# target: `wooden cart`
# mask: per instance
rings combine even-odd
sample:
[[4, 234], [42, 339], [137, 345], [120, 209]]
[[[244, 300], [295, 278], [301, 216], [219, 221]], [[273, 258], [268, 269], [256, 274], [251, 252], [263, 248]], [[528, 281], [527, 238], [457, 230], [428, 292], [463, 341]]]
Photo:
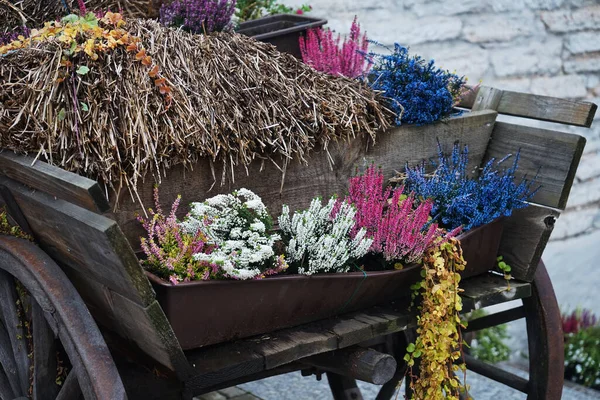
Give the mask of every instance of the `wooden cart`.
[[[32, 159], [3, 151], [0, 155], [0, 193], [11, 218], [35, 239], [36, 244], [10, 236], [0, 236], [0, 396], [4, 400], [31, 397], [38, 399], [148, 399], [188, 398], [225, 387], [300, 369], [309, 374], [326, 372], [334, 399], [361, 399], [355, 378], [383, 384], [377, 399], [391, 399], [404, 374], [403, 357], [406, 344], [414, 335], [415, 318], [403, 303], [389, 304], [251, 338], [183, 351], [132, 248], [136, 230], [127, 223], [132, 215], [113, 214], [98, 183], [41, 162], [32, 164]], [[464, 312], [518, 299], [521, 306], [471, 321], [467, 331], [474, 331], [522, 318], [526, 319], [529, 350], [529, 380], [523, 379], [465, 354], [467, 368], [527, 394], [529, 399], [560, 399], [563, 379], [563, 344], [559, 310], [548, 274], [540, 259], [555, 221], [565, 206], [585, 142], [582, 136], [503, 122], [495, 122], [497, 113], [576, 126], [590, 127], [596, 108], [595, 104], [482, 88], [462, 103], [466, 115], [440, 125], [466, 136], [482, 129], [492, 133], [479, 147], [481, 162], [521, 148], [520, 171], [532, 175], [540, 171], [538, 180], [543, 186], [531, 206], [515, 213], [506, 223], [500, 252], [513, 267], [514, 281], [507, 292], [505, 280], [492, 275], [479, 276], [463, 281]], [[323, 172], [303, 191], [339, 190], [336, 182], [345, 181], [350, 168]], [[394, 151], [394, 134], [385, 134], [373, 151]], [[60, 388], [54, 382], [62, 364], [71, 365]], [[303, 171], [300, 167], [286, 173], [301, 182]], [[414, 127], [411, 135], [420, 141], [436, 139], [413, 135], [424, 127]], [[23, 312], [31, 318], [33, 324], [21, 324]], [[270, 191], [250, 187], [268, 199]], [[28, 354], [25, 339], [33, 343], [33, 354]], [[360, 151], [353, 155], [355, 161], [362, 156]], [[349, 151], [340, 152], [347, 159]]]

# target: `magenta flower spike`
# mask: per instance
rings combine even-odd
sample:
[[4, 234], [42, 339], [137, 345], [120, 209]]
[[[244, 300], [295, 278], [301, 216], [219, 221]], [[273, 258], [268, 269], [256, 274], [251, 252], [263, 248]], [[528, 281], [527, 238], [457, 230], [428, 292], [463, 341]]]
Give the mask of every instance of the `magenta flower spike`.
[[339, 33], [335, 39], [333, 33], [330, 29], [324, 30], [320, 28], [313, 30], [309, 30], [305, 38], [300, 38], [300, 48], [303, 61], [317, 70], [332, 75], [341, 75], [353, 78], [357, 78], [361, 76], [369, 70], [370, 64], [365, 57], [367, 53], [368, 45], [366, 34], [361, 34], [360, 27], [355, 16], [349, 34], [345, 39], [340, 48], [341, 37]]

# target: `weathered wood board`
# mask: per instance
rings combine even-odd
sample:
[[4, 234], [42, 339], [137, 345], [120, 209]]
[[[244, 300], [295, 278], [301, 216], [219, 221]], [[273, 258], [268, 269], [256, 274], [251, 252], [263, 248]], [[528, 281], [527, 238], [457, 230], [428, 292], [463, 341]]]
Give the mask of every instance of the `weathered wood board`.
[[459, 107], [468, 108], [473, 110], [492, 109], [497, 110], [501, 114], [582, 127], [591, 127], [598, 106], [590, 102], [529, 94], [503, 90], [483, 86], [470, 92], [461, 100]]
[[80, 271], [109, 287], [116, 292], [142, 305], [149, 305], [154, 299], [154, 292], [148, 281], [138, 260], [115, 222], [105, 217], [60, 199], [55, 198], [43, 192], [34, 190], [7, 178], [0, 178], [0, 183], [7, 188], [15, 199], [38, 243], [56, 262]]
[[44, 162], [38, 162], [32, 157], [17, 155], [7, 150], [0, 151], [0, 173], [16, 181], [23, 183], [32, 188], [39, 190], [92, 211], [99, 212], [107, 211], [109, 207], [108, 201], [99, 184], [95, 181]]
[[504, 231], [498, 254], [503, 256], [508, 265], [510, 265], [512, 269], [511, 273], [514, 278], [528, 282], [532, 281], [537, 267], [551, 234], [556, 220], [559, 216], [559, 212], [555, 210], [533, 205], [526, 208], [514, 211], [511, 217], [506, 219], [504, 223]]
[[[359, 168], [363, 168], [373, 163], [381, 167], [386, 178], [391, 178], [398, 171], [402, 171], [406, 163], [414, 165], [437, 157], [437, 145], [438, 139], [444, 151], [450, 151], [456, 141], [469, 145], [471, 166], [478, 166], [486, 150], [497, 113], [487, 110], [470, 113], [431, 125], [399, 127], [380, 134], [375, 145], [369, 145], [368, 138], [358, 138], [350, 143], [330, 143], [329, 148], [329, 157], [325, 151], [314, 151], [307, 166], [294, 161], [287, 167], [282, 188], [282, 173], [271, 161], [256, 162], [250, 166], [247, 176], [244, 168], [236, 168], [234, 181], [220, 186], [222, 173], [217, 170], [215, 183], [209, 161], [205, 160], [195, 165], [193, 170], [186, 170], [182, 167], [175, 167], [168, 172], [160, 187], [161, 206], [167, 210], [179, 193], [184, 205], [193, 201], [200, 201], [220, 193], [227, 193], [238, 188], [245, 187], [259, 194], [273, 215], [278, 215], [284, 202], [293, 210], [308, 207], [312, 198], [320, 196], [326, 198], [334, 194], [346, 194], [347, 180]], [[116, 220], [130, 242], [136, 248], [144, 231], [135, 216], [143, 212], [141, 204], [124, 193], [118, 201], [118, 212], [106, 214]], [[153, 185], [151, 181], [139, 187], [139, 193], [145, 208], [153, 207]], [[185, 214], [187, 207], [181, 207], [181, 214]], [[118, 200], [112, 197], [111, 204], [115, 204]]]
[[[531, 202], [558, 209], [565, 209], [578, 165], [586, 142], [584, 137], [573, 134], [512, 124], [497, 122], [494, 128], [491, 140], [485, 155], [484, 162], [491, 158], [499, 160], [509, 154], [516, 155], [520, 150], [520, 158], [517, 173], [517, 183], [523, 175], [530, 179], [537, 175], [534, 187], [541, 186]], [[504, 168], [512, 165], [514, 157], [504, 161]]]

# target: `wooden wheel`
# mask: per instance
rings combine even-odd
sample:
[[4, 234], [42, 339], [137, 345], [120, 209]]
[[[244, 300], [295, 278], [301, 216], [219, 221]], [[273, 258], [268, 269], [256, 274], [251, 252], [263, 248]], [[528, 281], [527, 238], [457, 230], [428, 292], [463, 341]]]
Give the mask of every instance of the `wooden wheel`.
[[[7, 236], [0, 236], [0, 399], [5, 400], [26, 398], [41, 399], [80, 399], [117, 400], [126, 399], [124, 387], [104, 340], [83, 301], [72, 284], [53, 260], [35, 245], [25, 240]], [[57, 377], [63, 382], [60, 386], [56, 383]]]
[[[465, 354], [465, 363], [470, 370], [526, 394], [528, 400], [559, 400], [562, 394], [564, 366], [564, 348], [560, 312], [550, 280], [544, 264], [540, 262], [531, 286], [531, 296], [522, 299], [522, 305], [512, 309], [488, 315], [469, 322], [466, 332], [471, 332], [499, 325], [522, 318], [526, 319], [529, 354], [529, 380], [520, 377]], [[328, 373], [329, 384], [335, 400], [359, 400], [363, 399], [354, 379], [338, 375]], [[395, 377], [381, 388], [376, 400], [387, 400], [395, 398], [398, 385], [404, 376], [405, 369], [399, 365]], [[398, 340], [403, 334], [395, 334], [397, 342], [393, 353], [397, 361], [401, 362], [407, 342], [413, 341], [414, 330], [404, 332], [405, 340]], [[410, 390], [407, 386], [406, 391], [407, 398], [410, 398]]]
[[527, 395], [527, 400], [557, 400], [561, 399], [564, 377], [564, 346], [560, 311], [551, 282], [544, 264], [540, 261], [531, 286], [531, 296], [522, 299], [522, 305], [518, 307], [483, 317], [470, 322], [467, 331], [475, 331], [517, 320], [522, 318], [526, 319], [529, 354], [529, 380], [525, 379], [479, 360], [469, 355], [465, 355], [465, 361], [468, 369], [493, 380], [508, 386]]

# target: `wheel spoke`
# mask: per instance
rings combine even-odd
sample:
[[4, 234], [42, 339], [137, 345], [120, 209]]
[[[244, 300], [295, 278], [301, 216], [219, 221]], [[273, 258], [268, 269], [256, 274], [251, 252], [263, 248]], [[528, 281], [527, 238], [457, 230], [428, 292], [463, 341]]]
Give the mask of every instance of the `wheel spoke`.
[[329, 385], [334, 398], [334, 400], [363, 400], [363, 398], [359, 388], [357, 387], [356, 380], [351, 378], [333, 373], [328, 372], [327, 375]]
[[46, 321], [44, 312], [37, 303], [32, 302], [32, 323], [34, 351], [33, 364], [34, 364], [33, 381], [33, 396], [34, 400], [39, 400], [54, 399], [59, 388], [55, 382], [57, 373], [56, 346], [54, 335]]
[[0, 368], [0, 398], [3, 399], [13, 399], [15, 396], [12, 388], [7, 377], [2, 368]]
[[72, 370], [68, 375], [59, 392], [55, 400], [78, 400], [82, 396], [82, 392], [78, 382], [76, 372]]
[[0, 270], [0, 307], [5, 328], [8, 334], [13, 352], [20, 384], [20, 392], [24, 394], [28, 393], [29, 383], [29, 362], [26, 339], [22, 325], [17, 312], [17, 302], [18, 298], [15, 287], [15, 282], [11, 275], [5, 272]]
[[16, 364], [12, 352], [12, 347], [9, 336], [3, 324], [0, 322], [0, 363], [4, 372], [4, 376], [9, 384], [13, 393], [18, 394], [25, 393], [21, 391]]
[[515, 308], [492, 314], [488, 315], [469, 321], [467, 328], [462, 331], [465, 333], [476, 331], [503, 324], [526, 317], [526, 312], [524, 307], [520, 306]]
[[473, 357], [468, 354], [464, 354], [464, 359], [467, 369], [493, 380], [508, 386], [514, 389], [527, 394], [529, 386], [529, 381], [516, 375], [492, 365], [488, 364]]

